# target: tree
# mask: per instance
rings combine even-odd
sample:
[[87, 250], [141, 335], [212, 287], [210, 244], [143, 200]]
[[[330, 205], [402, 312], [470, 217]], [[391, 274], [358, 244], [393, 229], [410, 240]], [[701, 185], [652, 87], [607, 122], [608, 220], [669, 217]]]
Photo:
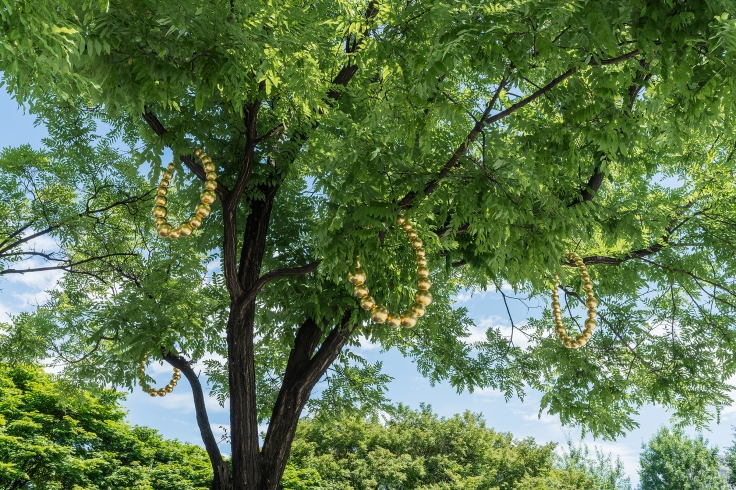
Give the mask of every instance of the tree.
[[656, 490], [679, 489], [688, 490], [711, 489], [721, 490], [727, 488], [725, 479], [720, 473], [721, 466], [717, 447], [709, 448], [708, 443], [700, 434], [695, 438], [689, 438], [680, 428], [670, 429], [663, 427], [642, 447], [643, 451], [640, 457], [640, 489], [645, 490]]
[[37, 366], [12, 366], [2, 363], [0, 367], [0, 488], [5, 490], [36, 489], [116, 489], [125, 488], [167, 490], [191, 490], [208, 488], [212, 475], [206, 452], [198, 446], [165, 440], [154, 430], [143, 427], [131, 427], [124, 421], [125, 413], [120, 406], [121, 394], [109, 390], [96, 397], [75, 390], [54, 381]]
[[736, 487], [736, 439], [731, 446], [726, 449], [724, 460], [724, 464], [728, 471], [727, 476], [727, 481], [731, 488]]
[[360, 416], [342, 416], [325, 423], [315, 419], [306, 419], [300, 423], [282, 484], [284, 490], [308, 488], [339, 489], [369, 489], [378, 488], [411, 489], [449, 488], [466, 489], [497, 488], [501, 490], [561, 489], [602, 489], [590, 474], [578, 467], [558, 468], [554, 444], [538, 445], [533, 439], [515, 440], [510, 433], [498, 433], [487, 427], [480, 415], [469, 412], [446, 419], [433, 414], [430, 406], [423, 406], [417, 412], [400, 405], [384, 423], [376, 417], [369, 421]]
[[[736, 372], [734, 313], [734, 98], [735, 6], [731, 0], [446, 2], [440, 0], [255, 4], [244, 2], [97, 2], [66, 0], [52, 4], [31, 0], [0, 9], [0, 68], [9, 91], [49, 119], [70, 100], [78, 113], [95, 106], [130, 143], [134, 162], [154, 162], [148, 177], [152, 189], [164, 148], [169, 146], [194, 179], [186, 179], [179, 169], [170, 195], [172, 215], [197, 199], [206, 172], [191, 150], [201, 146], [214, 160], [218, 177], [212, 215], [191, 238], [174, 242], [158, 238], [149, 227], [142, 253], [125, 275], [91, 282], [69, 274], [46, 308], [15, 320], [13, 328], [49, 342], [52, 355], [66, 366], [62, 376], [80, 383], [134, 387], [138, 363], [146, 357], [179, 367], [193, 386], [197, 418], [215, 474], [212, 489], [276, 489], [283, 474], [300, 415], [320, 379], [335, 389], [375, 386], [344, 405], [381, 404], [381, 381], [353, 350], [359, 337], [416, 358], [419, 370], [433, 381], [447, 380], [459, 390], [492, 387], [511, 397], [530, 387], [544, 391], [541, 409], [609, 439], [635, 426], [633, 417], [643, 403], [663, 403], [681, 421], [704, 425], [729, 400], [727, 380]], [[529, 297], [548, 297], [554, 272], [560, 274], [572, 329], [583, 297], [568, 251], [577, 251], [590, 269], [600, 303], [600, 328], [586, 349], [567, 350], [554, 338], [549, 315], [520, 327], [513, 319], [511, 339], [490, 328], [483, 343], [467, 344], [469, 318], [449, 300], [459, 288], [499, 288], [505, 282]], [[395, 311], [414, 302], [412, 255], [394, 223], [400, 214], [411, 220], [425, 246], [432, 273], [433, 303], [415, 329], [398, 330], [369, 324], [346, 279], [355, 256], [362, 257], [372, 295]], [[208, 352], [220, 353], [223, 362], [208, 360], [206, 374], [218, 397], [230, 399], [232, 460], [224, 463], [209, 427], [201, 384], [192, 366]], [[210, 275], [205, 264], [216, 257], [220, 268]], [[530, 341], [524, 350], [514, 343], [522, 334]], [[74, 127], [66, 124], [61, 138], [71, 138]], [[260, 422], [269, 424], [263, 441], [259, 437]]]
[[568, 439], [568, 447], [563, 456], [562, 467], [566, 469], [578, 469], [586, 473], [591, 476], [595, 483], [595, 488], [599, 490], [631, 490], [631, 485], [630, 478], [626, 475], [623, 463], [618, 457], [614, 462], [611, 455], [603, 453], [600, 449], [596, 447], [594, 456], [591, 455], [590, 450], [587, 445], [581, 444], [577, 445]]

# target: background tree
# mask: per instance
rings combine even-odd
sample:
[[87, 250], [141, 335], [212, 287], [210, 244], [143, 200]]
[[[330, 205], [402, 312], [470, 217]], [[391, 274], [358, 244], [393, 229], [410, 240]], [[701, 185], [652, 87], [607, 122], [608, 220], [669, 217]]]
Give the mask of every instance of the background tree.
[[376, 416], [371, 420], [352, 415], [340, 417], [324, 423], [316, 419], [305, 419], [300, 423], [282, 484], [283, 489], [321, 488], [326, 489], [370, 489], [377, 488], [410, 489], [448, 488], [459, 489], [474, 489], [497, 488], [501, 490], [536, 489], [604, 489], [590, 473], [571, 465], [564, 469], [559, 468], [554, 444], [539, 445], [531, 439], [515, 440], [510, 433], [498, 433], [486, 426], [480, 415], [468, 412], [446, 419], [433, 414], [430, 406], [423, 405], [417, 412], [400, 405], [383, 424]]
[[[418, 369], [432, 381], [447, 380], [459, 390], [493, 387], [510, 397], [531, 386], [544, 392], [541, 408], [598, 436], [613, 437], [635, 426], [633, 416], [644, 403], [662, 403], [681, 421], [704, 424], [729, 400], [727, 380], [736, 372], [734, 313], [734, 101], [735, 5], [729, 0], [464, 2], [460, 5], [439, 0], [255, 4], [247, 2], [96, 2], [68, 0], [50, 6], [42, 1], [12, 2], [0, 11], [0, 68], [10, 92], [50, 119], [56, 107], [73, 99], [77, 113], [95, 106], [132, 145], [133, 162], [151, 162], [150, 185], [158, 178], [160, 156], [167, 145], [196, 179], [186, 180], [178, 169], [170, 209], [181, 218], [200, 192], [205, 170], [190, 154], [198, 146], [214, 157], [219, 175], [213, 215], [193, 238], [170, 243], [148, 230], [145, 250], [112, 285], [68, 275], [46, 309], [14, 322], [19, 331], [43, 333], [58, 360], [71, 359], [62, 375], [77, 382], [134, 386], [136, 367], [145, 354], [181, 368], [193, 387], [198, 422], [214, 471], [213, 488], [275, 489], [280, 481], [300, 415], [320, 379], [339, 390], [350, 368], [358, 368], [380, 388], [346, 404], [381, 402], [380, 378], [351, 350], [360, 337], [417, 359]], [[514, 336], [490, 328], [485, 341], [467, 345], [469, 318], [449, 303], [458, 288], [485, 288], [508, 283], [527, 296], [547, 297], [553, 272], [559, 272], [569, 312], [568, 327], [577, 328], [574, 306], [581, 303], [579, 278], [562, 255], [572, 249], [584, 256], [601, 299], [600, 329], [587, 348], [571, 351], [558, 344], [548, 317], [521, 327], [511, 318]], [[395, 310], [413, 303], [411, 253], [393, 225], [399, 213], [410, 217], [425, 245], [432, 270], [434, 303], [415, 330], [398, 330], [368, 324], [345, 279], [355, 254], [363, 258], [373, 296]], [[224, 361], [207, 363], [209, 381], [220, 398], [230, 399], [232, 466], [223, 461], [207, 421], [200, 382], [191, 366], [208, 352], [220, 353]], [[208, 275], [207, 261], [216, 258], [220, 269]], [[261, 441], [259, 423], [269, 424]], [[526, 349], [514, 341], [526, 335]]]
[[727, 488], [726, 481], [721, 472], [721, 464], [717, 447], [710, 448], [707, 441], [700, 435], [694, 438], [690, 438], [679, 428], [670, 429], [663, 427], [652, 437], [648, 443], [642, 446], [643, 451], [640, 456], [640, 490], [655, 490], [682, 489], [693, 490], [708, 489], [719, 490]]
[[131, 427], [124, 421], [125, 413], [120, 406], [121, 394], [109, 390], [97, 396], [75, 390], [54, 381], [38, 367], [1, 364], [0, 369], [0, 487], [4, 490], [39, 489], [115, 489], [191, 490], [208, 488], [212, 477], [211, 467], [205, 451], [197, 446], [164, 439], [154, 430], [143, 427]]
[[568, 440], [568, 447], [562, 457], [562, 467], [566, 469], [578, 469], [586, 473], [591, 476], [595, 483], [595, 488], [599, 490], [631, 490], [631, 484], [630, 479], [626, 474], [624, 466], [620, 458], [613, 459], [611, 455], [603, 453], [597, 446], [592, 454], [587, 445], [581, 444], [576, 445], [572, 441]]

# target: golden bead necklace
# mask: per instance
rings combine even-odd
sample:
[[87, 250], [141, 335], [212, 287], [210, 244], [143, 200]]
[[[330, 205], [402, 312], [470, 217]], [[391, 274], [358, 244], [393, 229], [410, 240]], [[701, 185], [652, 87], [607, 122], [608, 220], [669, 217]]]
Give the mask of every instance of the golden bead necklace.
[[153, 388], [144, 381], [145, 363], [146, 365], [147, 354], [141, 362], [139, 368], [139, 384], [145, 393], [146, 391], [151, 397], [159, 396], [163, 397], [168, 393], [172, 392], [177, 383], [181, 378], [180, 369], [174, 367], [174, 372], [171, 380], [164, 388], [158, 389]]
[[587, 269], [582, 259], [578, 254], [572, 252], [565, 255], [566, 258], [573, 261], [579, 270], [583, 283], [583, 287], [586, 293], [587, 318], [584, 331], [573, 338], [567, 335], [566, 331], [563, 325], [561, 308], [560, 310], [559, 296], [557, 292], [559, 285], [559, 278], [557, 274], [554, 275], [555, 284], [552, 296], [552, 311], [556, 327], [556, 332], [565, 347], [570, 348], [578, 348], [584, 346], [592, 335], [592, 331], [596, 328], [597, 324], [595, 319], [597, 315], [596, 308], [598, 304], [593, 291], [593, 286]]
[[413, 306], [400, 314], [396, 313], [390, 313], [386, 307], [376, 303], [375, 299], [369, 295], [369, 289], [365, 286], [366, 274], [361, 267], [357, 256], [353, 271], [348, 276], [349, 281], [354, 285], [354, 295], [361, 300], [360, 304], [363, 309], [369, 311], [371, 319], [374, 323], [381, 324], [385, 323], [394, 328], [401, 326], [411, 328], [415, 326], [418, 318], [425, 314], [425, 307], [431, 303], [432, 297], [429, 291], [432, 282], [428, 279], [429, 273], [427, 266], [426, 253], [418, 236], [412, 225], [404, 217], [398, 217], [397, 222], [406, 232], [417, 257], [418, 290], [415, 295], [415, 302]]
[[201, 150], [197, 149], [193, 152], [200, 160], [206, 173], [205, 189], [200, 196], [201, 203], [195, 207], [195, 214], [190, 217], [188, 221], [181, 223], [177, 226], [173, 226], [166, 221], [167, 210], [166, 206], [167, 202], [166, 196], [169, 183], [173, 176], [174, 162], [170, 163], [163, 174], [158, 189], [152, 214], [155, 219], [154, 223], [161, 237], [175, 239], [190, 236], [194, 230], [202, 225], [202, 220], [208, 217], [211, 212], [210, 205], [217, 199], [214, 191], [217, 187], [215, 167], [210, 157]]

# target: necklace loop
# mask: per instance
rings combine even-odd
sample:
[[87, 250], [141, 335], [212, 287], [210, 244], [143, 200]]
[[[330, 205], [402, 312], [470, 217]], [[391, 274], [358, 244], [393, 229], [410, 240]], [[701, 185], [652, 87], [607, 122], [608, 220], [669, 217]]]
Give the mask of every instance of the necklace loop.
[[597, 315], [596, 309], [598, 302], [595, 297], [591, 280], [584, 262], [580, 256], [573, 252], [565, 254], [566, 259], [573, 261], [578, 269], [583, 282], [583, 288], [586, 293], [587, 318], [585, 322], [585, 328], [583, 332], [574, 337], [568, 336], [563, 323], [559, 300], [559, 296], [557, 292], [559, 285], [559, 278], [557, 274], [553, 275], [555, 284], [552, 295], [552, 311], [556, 328], [555, 330], [564, 346], [568, 348], [578, 348], [584, 346], [592, 335], [592, 331], [596, 328], [597, 324], [595, 319]]
[[158, 189], [152, 214], [155, 219], [154, 223], [161, 237], [175, 239], [190, 236], [194, 230], [202, 225], [202, 220], [208, 217], [211, 213], [210, 205], [217, 199], [214, 191], [217, 187], [217, 178], [216, 169], [210, 157], [200, 149], [195, 149], [194, 153], [200, 160], [206, 173], [205, 189], [200, 196], [200, 204], [196, 206], [194, 214], [186, 221], [181, 223], [177, 226], [173, 226], [166, 220], [167, 210], [167, 201], [166, 196], [170, 182], [173, 177], [173, 171], [175, 167], [175, 160], [167, 166], [167, 170], [163, 173]]
[[405, 328], [411, 328], [415, 326], [418, 318], [425, 314], [426, 308], [433, 301], [429, 289], [431, 285], [425, 250], [422, 243], [412, 225], [404, 218], [399, 216], [396, 221], [406, 232], [417, 257], [417, 282], [418, 290], [415, 295], [415, 302], [412, 307], [401, 313], [390, 313], [386, 307], [376, 303], [375, 299], [369, 295], [369, 289], [364, 285], [367, 277], [365, 272], [360, 266], [359, 257], [356, 256], [354, 269], [348, 276], [349, 281], [354, 285], [354, 294], [360, 301], [361, 308], [370, 312], [370, 319], [377, 324], [385, 323], [394, 328], [401, 326]]
[[171, 393], [181, 378], [180, 369], [174, 368], [171, 380], [164, 388], [158, 389], [153, 388], [144, 381], [144, 376], [147, 357], [147, 353], [140, 362], [139, 371], [139, 384], [142, 388], [144, 392], [148, 393], [151, 397], [159, 396], [164, 397], [167, 393]]

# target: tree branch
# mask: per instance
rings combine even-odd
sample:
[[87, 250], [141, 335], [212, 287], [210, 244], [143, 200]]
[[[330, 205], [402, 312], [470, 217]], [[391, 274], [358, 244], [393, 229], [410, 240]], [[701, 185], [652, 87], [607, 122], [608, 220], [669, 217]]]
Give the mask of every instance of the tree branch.
[[81, 272], [72, 270], [72, 268], [88, 262], [99, 260], [116, 256], [135, 256], [135, 253], [114, 253], [93, 257], [63, 265], [52, 266], [26, 269], [7, 269], [0, 271], [0, 275], [11, 274], [13, 273], [18, 274], [55, 270], [63, 270], [69, 272]]
[[307, 274], [316, 271], [322, 260], [318, 260], [304, 266], [287, 268], [282, 268], [270, 271], [259, 278], [251, 290], [246, 293], [243, 300], [245, 304], [252, 302], [266, 284], [274, 280], [284, 277], [292, 277]]

